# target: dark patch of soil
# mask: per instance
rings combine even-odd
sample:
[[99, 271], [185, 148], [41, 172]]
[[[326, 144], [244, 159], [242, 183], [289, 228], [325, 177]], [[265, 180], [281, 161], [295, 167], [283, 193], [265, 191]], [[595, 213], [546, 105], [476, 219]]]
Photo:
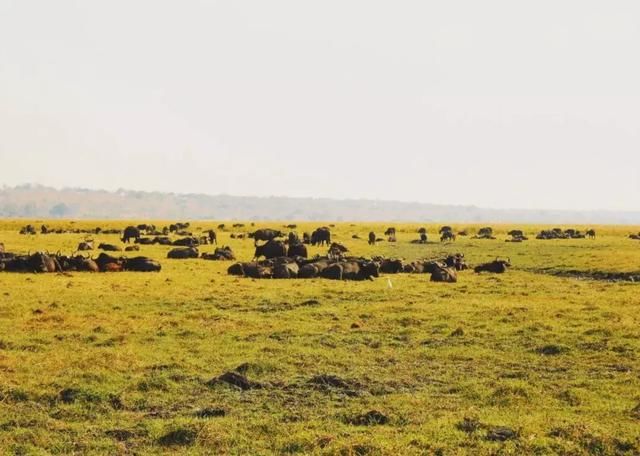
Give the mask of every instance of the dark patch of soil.
[[486, 439], [490, 441], [502, 441], [513, 440], [518, 438], [518, 432], [510, 428], [502, 426], [494, 427], [488, 429]]
[[186, 446], [191, 445], [195, 442], [197, 435], [196, 431], [192, 429], [186, 428], [180, 428], [169, 432], [158, 439], [158, 443], [163, 446]]
[[371, 410], [369, 412], [349, 418], [347, 421], [350, 424], [358, 426], [364, 426], [383, 425], [389, 423], [389, 418], [382, 413], [376, 410]]
[[262, 384], [248, 380], [245, 376], [235, 372], [230, 371], [214, 379], [209, 382], [211, 384], [221, 383], [225, 383], [236, 387], [244, 391], [254, 389], [262, 388]]
[[224, 409], [215, 407], [206, 407], [208, 408], [201, 409], [195, 412], [194, 415], [199, 418], [207, 418], [222, 417], [226, 415], [226, 411]]

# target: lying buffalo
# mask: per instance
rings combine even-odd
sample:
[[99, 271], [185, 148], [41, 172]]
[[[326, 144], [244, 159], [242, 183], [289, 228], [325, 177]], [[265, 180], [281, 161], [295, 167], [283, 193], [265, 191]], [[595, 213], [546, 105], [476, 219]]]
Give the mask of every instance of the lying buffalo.
[[203, 253], [202, 258], [206, 260], [214, 260], [218, 261], [231, 260], [235, 260], [235, 256], [231, 248], [226, 246], [220, 248], [216, 248], [213, 253]]
[[290, 243], [287, 252], [287, 257], [300, 257], [307, 258], [308, 254], [307, 247], [303, 243], [297, 242], [295, 243]]
[[121, 251], [122, 249], [121, 247], [111, 244], [105, 243], [101, 243], [98, 245], [98, 249], [106, 251]]
[[86, 251], [93, 250], [94, 246], [94, 245], [93, 241], [82, 241], [84, 242], [80, 242], [77, 248], [78, 251]]
[[477, 273], [483, 272], [498, 273], [503, 273], [507, 271], [507, 269], [511, 266], [510, 259], [501, 260], [497, 258], [493, 261], [488, 263], [481, 264], [475, 267], [474, 270]]
[[128, 245], [130, 246], [126, 246], [124, 250], [125, 252], [138, 251], [140, 250], [140, 246], [138, 245]]
[[199, 245], [200, 243], [198, 239], [194, 237], [185, 237], [176, 240], [172, 242], [172, 245], [177, 246], [195, 247]]
[[181, 259], [198, 258], [199, 254], [198, 249], [194, 247], [184, 247], [180, 248], [176, 248], [169, 251], [166, 258], [173, 259]]
[[38, 252], [30, 255], [18, 255], [4, 261], [4, 269], [8, 272], [19, 272], [44, 273], [62, 271], [61, 267], [56, 259], [48, 254], [42, 252]]
[[374, 280], [372, 279], [379, 276], [379, 270], [378, 265], [374, 262], [364, 260], [366, 261], [348, 261], [336, 263], [329, 266], [320, 273], [321, 277], [334, 280]]
[[457, 274], [455, 268], [449, 267], [438, 266], [432, 271], [430, 280], [434, 282], [442, 282], [453, 283], [457, 282]]
[[114, 272], [122, 269], [123, 258], [119, 258], [113, 257], [103, 252], [95, 259], [95, 263], [98, 265], [100, 272]]
[[153, 244], [166, 245], [172, 245], [172, 242], [170, 238], [166, 236], [157, 236], [153, 238], [152, 242]]
[[271, 240], [263, 245], [256, 245], [255, 250], [254, 259], [257, 259], [261, 257], [268, 259], [287, 256], [287, 252], [286, 245], [281, 241]]
[[150, 245], [154, 244], [154, 242], [155, 238], [144, 237], [140, 237], [134, 240], [135, 244], [146, 245]]
[[255, 262], [246, 262], [242, 263], [236, 263], [229, 267], [227, 271], [229, 275], [243, 276], [251, 278], [261, 279], [266, 278], [271, 278], [273, 274], [272, 269], [268, 266], [264, 266], [259, 264]]
[[380, 265], [380, 272], [388, 274], [396, 274], [404, 271], [404, 264], [402, 260], [398, 259], [383, 259]]
[[127, 271], [146, 272], [159, 272], [161, 269], [161, 264], [157, 261], [147, 257], [140, 256], [138, 257], [130, 258], [126, 259], [122, 262], [122, 266], [123, 270]]

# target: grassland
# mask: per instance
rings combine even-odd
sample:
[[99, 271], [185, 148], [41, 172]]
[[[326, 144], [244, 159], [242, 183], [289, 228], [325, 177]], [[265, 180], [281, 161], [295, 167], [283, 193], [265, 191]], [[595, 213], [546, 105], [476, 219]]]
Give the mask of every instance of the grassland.
[[[461, 239], [452, 244], [411, 245], [419, 225], [398, 224], [398, 243], [369, 246], [364, 239], [371, 229], [381, 234], [388, 224], [340, 224], [333, 228], [334, 237], [360, 256], [379, 254], [411, 260], [462, 251], [471, 264], [507, 255], [515, 266], [501, 276], [462, 272], [456, 284], [430, 283], [427, 275], [395, 275], [372, 282], [336, 282], [324, 280], [260, 281], [226, 276], [227, 262], [165, 259], [168, 246], [141, 246], [141, 253], [161, 260], [164, 269], [158, 274], [137, 273], [46, 275], [0, 273], [0, 450], [7, 454], [367, 454], [640, 454], [640, 284], [558, 277], [564, 272], [631, 272], [640, 270], [640, 242], [625, 238], [638, 227], [597, 227], [598, 239], [537, 241], [514, 244], [503, 242], [507, 228], [523, 228], [530, 235], [544, 227], [495, 226], [498, 241]], [[0, 221], [0, 239], [9, 251], [73, 251], [82, 235], [68, 234], [21, 236], [16, 232], [27, 221]], [[260, 387], [244, 390], [211, 380], [237, 368]], [[252, 258], [252, 241], [229, 239], [230, 232], [218, 232], [219, 243], [231, 245], [240, 260]], [[123, 228], [128, 222], [50, 222], [51, 226]], [[515, 433], [497, 441], [496, 428], [503, 425]], [[195, 231], [217, 226], [218, 222], [195, 222]], [[117, 236], [95, 236], [97, 241], [116, 242]], [[438, 227], [426, 224], [432, 240]], [[318, 225], [299, 224], [299, 233]], [[375, 420], [374, 410], [387, 418]], [[319, 247], [309, 253], [325, 253]]]

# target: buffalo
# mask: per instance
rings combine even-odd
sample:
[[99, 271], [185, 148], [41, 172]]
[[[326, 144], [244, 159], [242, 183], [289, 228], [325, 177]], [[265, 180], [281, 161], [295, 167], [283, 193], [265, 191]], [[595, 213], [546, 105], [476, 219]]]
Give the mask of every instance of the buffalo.
[[94, 260], [101, 272], [114, 272], [122, 270], [123, 258], [116, 258], [109, 255], [103, 252]]
[[90, 240], [86, 241], [80, 242], [77, 248], [78, 251], [84, 251], [93, 250], [94, 246], [94, 245], [93, 241], [88, 241]]
[[376, 236], [374, 232], [372, 231], [371, 231], [368, 236], [368, 244], [371, 245], [375, 245], [376, 241]]
[[121, 251], [122, 249], [121, 247], [111, 244], [105, 243], [101, 243], [98, 245], [98, 249], [106, 251], [113, 251], [113, 252], [117, 251]]
[[396, 274], [404, 271], [404, 264], [402, 260], [398, 259], [384, 259], [381, 263], [379, 269], [381, 273]]
[[172, 245], [176, 246], [180, 246], [193, 247], [198, 246], [200, 243], [198, 239], [194, 237], [185, 237], [176, 240], [172, 242]]
[[311, 237], [311, 244], [315, 246], [316, 245], [330, 245], [331, 241], [331, 235], [329, 227], [321, 227], [312, 232]]
[[430, 280], [434, 282], [442, 282], [453, 283], [457, 282], [457, 274], [455, 268], [449, 267], [438, 266], [432, 271]]
[[273, 268], [273, 279], [290, 279], [297, 278], [299, 271], [299, 267], [297, 263], [292, 261], [277, 261]]
[[394, 227], [389, 227], [384, 233], [384, 235], [389, 237], [391, 236], [395, 236], [396, 234], [396, 228]]
[[254, 239], [254, 242], [261, 241], [270, 241], [276, 238], [285, 236], [281, 231], [277, 230], [269, 229], [259, 229], [254, 232], [249, 234], [249, 237]]
[[210, 245], [211, 244], [216, 244], [217, 246], [217, 235], [215, 231], [211, 229], [207, 232]]
[[124, 243], [129, 243], [131, 239], [136, 239], [140, 238], [141, 234], [139, 228], [134, 226], [127, 226], [123, 232], [123, 236], [121, 240]]
[[288, 248], [287, 255], [289, 257], [301, 257], [306, 258], [308, 257], [308, 253], [307, 248], [303, 243], [298, 242], [296, 243], [290, 243]]
[[139, 245], [129, 245], [131, 246], [126, 246], [124, 250], [127, 252], [135, 251], [139, 251], [140, 249]]
[[235, 260], [235, 255], [230, 247], [226, 246], [220, 248], [216, 248], [213, 253], [203, 253], [202, 258], [206, 260], [213, 260], [217, 261], [222, 260]]
[[379, 269], [377, 263], [370, 261], [346, 261], [333, 264], [329, 266], [320, 273], [321, 276], [328, 279], [337, 280], [355, 280], [359, 281], [364, 280], [372, 280], [376, 277], [379, 277]]
[[475, 267], [474, 270], [477, 273], [483, 272], [498, 273], [502, 273], [506, 272], [511, 265], [510, 259], [502, 260], [497, 258], [493, 261], [488, 263], [481, 264]]
[[309, 244], [311, 243], [311, 237], [309, 233], [308, 232], [304, 232], [303, 235], [303, 243], [308, 245]]
[[441, 242], [450, 241], [455, 241], [456, 239], [456, 235], [451, 231], [445, 231], [441, 233], [441, 239], [440, 237]]
[[254, 259], [257, 259], [261, 257], [268, 259], [287, 256], [287, 250], [283, 241], [270, 240], [263, 245], [255, 245], [255, 250]]
[[161, 264], [157, 261], [147, 257], [141, 256], [123, 260], [122, 266], [123, 270], [127, 271], [146, 272], [159, 272], [161, 269]]
[[587, 238], [594, 239], [596, 238], [596, 232], [594, 229], [590, 229], [585, 232]]
[[173, 259], [181, 259], [198, 258], [199, 254], [198, 249], [194, 247], [182, 247], [180, 248], [176, 248], [169, 251], [166, 258]]

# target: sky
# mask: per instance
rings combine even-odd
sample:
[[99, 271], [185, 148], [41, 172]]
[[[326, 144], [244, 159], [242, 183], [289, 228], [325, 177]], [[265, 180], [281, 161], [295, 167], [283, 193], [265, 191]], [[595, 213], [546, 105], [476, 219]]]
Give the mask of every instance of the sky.
[[155, 0], [0, 0], [0, 185], [35, 183], [53, 186], [216, 194], [380, 199], [503, 208], [640, 210], [640, 2], [615, 0], [458, 1], [290, 0], [165, 1]]

